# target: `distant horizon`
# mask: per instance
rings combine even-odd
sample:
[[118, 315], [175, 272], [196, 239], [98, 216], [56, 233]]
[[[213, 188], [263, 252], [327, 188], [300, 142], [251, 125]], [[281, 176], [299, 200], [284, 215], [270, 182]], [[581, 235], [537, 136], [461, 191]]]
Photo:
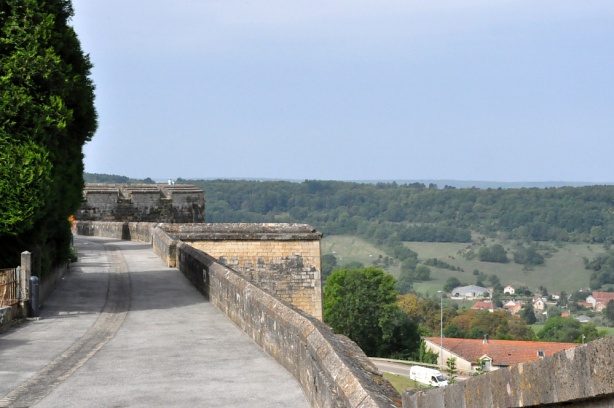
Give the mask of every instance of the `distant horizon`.
[[95, 174], [124, 177], [131, 179], [144, 179], [149, 178], [158, 183], [166, 183], [169, 179], [174, 181], [178, 179], [187, 180], [203, 180], [207, 181], [218, 180], [243, 181], [259, 181], [263, 182], [276, 181], [283, 181], [300, 183], [306, 181], [318, 181], [349, 182], [369, 184], [382, 183], [391, 183], [404, 184], [421, 183], [427, 185], [431, 183], [436, 184], [438, 188], [442, 188], [446, 185], [458, 188], [493, 188], [536, 187], [540, 188], [555, 187], [581, 187], [585, 186], [614, 185], [613, 181], [605, 182], [569, 181], [513, 181], [479, 180], [441, 179], [370, 179], [372, 180], [317, 179], [307, 178], [303, 179], [281, 178], [243, 177], [186, 177], [182, 176], [174, 178], [140, 177], [111, 173], [98, 173], [86, 172], [86, 174]]

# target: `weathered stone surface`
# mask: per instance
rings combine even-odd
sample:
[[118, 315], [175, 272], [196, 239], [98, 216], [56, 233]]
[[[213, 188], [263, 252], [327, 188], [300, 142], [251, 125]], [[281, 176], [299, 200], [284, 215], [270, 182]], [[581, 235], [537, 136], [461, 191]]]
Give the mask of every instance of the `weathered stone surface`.
[[[213, 240], [191, 241], [184, 242], [214, 257], [221, 263], [238, 272], [259, 287], [292, 304], [320, 319], [322, 315], [321, 301], [322, 297], [321, 288], [320, 245], [319, 239], [312, 241], [303, 239], [278, 241], [273, 239], [244, 241], [239, 238], [232, 240], [217, 241]], [[309, 237], [318, 236], [309, 232]]]
[[516, 366], [491, 372], [442, 389], [435, 389], [414, 394], [404, 393], [403, 400], [403, 407], [437, 407], [456, 408], [489, 407], [571, 407], [614, 407], [614, 337], [607, 337], [579, 347], [558, 353], [553, 356], [536, 362], [520, 364]]
[[162, 228], [177, 239], [184, 241], [199, 241], [238, 240], [247, 241], [252, 240], [256, 241], [263, 240], [286, 241], [313, 240], [321, 240], [322, 234], [307, 224], [279, 223], [203, 223], [201, 224], [163, 224]]
[[177, 247], [180, 270], [220, 309], [269, 353], [297, 377], [314, 406], [396, 406], [400, 404], [395, 393], [368, 360], [362, 351], [350, 340], [336, 336], [327, 326], [260, 289], [237, 274], [189, 245], [180, 242]]
[[205, 201], [203, 191], [195, 186], [187, 185], [141, 184], [87, 184], [83, 191], [84, 200], [77, 214], [79, 220], [99, 221], [164, 222], [204, 222]]

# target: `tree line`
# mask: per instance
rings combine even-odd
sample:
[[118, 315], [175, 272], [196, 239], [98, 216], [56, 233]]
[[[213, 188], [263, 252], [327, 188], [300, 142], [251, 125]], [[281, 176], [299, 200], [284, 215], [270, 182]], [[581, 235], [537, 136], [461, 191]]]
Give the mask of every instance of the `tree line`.
[[247, 221], [261, 222], [268, 221], [308, 222], [329, 234], [343, 234], [348, 233], [366, 236], [382, 242], [392, 236], [403, 241], [448, 242], [470, 242], [472, 230], [491, 236], [504, 231], [509, 238], [537, 241], [549, 240], [606, 243], [614, 239], [614, 214], [610, 210], [614, 201], [614, 186], [504, 189], [437, 189], [418, 183], [409, 184], [383, 183], [372, 184], [351, 182], [306, 180], [302, 182], [226, 180], [184, 180], [177, 181], [196, 184], [205, 190], [207, 199], [207, 217], [210, 222]]

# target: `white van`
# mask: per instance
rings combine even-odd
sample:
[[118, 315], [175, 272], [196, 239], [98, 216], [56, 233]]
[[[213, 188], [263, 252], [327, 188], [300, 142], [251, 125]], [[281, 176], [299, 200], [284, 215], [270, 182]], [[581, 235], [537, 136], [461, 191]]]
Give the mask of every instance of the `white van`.
[[448, 385], [448, 382], [439, 370], [433, 369], [425, 367], [417, 366], [412, 366], [410, 369], [410, 373], [409, 377], [413, 380], [422, 384], [429, 385], [435, 387], [444, 387]]

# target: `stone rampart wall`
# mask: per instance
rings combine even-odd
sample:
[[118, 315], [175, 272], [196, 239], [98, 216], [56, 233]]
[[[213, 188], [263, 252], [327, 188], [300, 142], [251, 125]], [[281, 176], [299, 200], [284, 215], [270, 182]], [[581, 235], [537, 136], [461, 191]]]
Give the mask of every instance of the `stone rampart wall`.
[[204, 222], [205, 216], [205, 203], [203, 191], [195, 186], [185, 185], [143, 184], [139, 185], [129, 184], [86, 184], [83, 193], [83, 202], [77, 213], [77, 219], [87, 221], [113, 221], [120, 222], [124, 221], [141, 222], [176, 222], [180, 223], [199, 222]]
[[[266, 292], [211, 256], [189, 245], [175, 239], [165, 231], [163, 225], [152, 228], [151, 241], [156, 253], [167, 259], [174, 258], [177, 266], [198, 290], [265, 350], [297, 378], [312, 406], [319, 407], [400, 407], [400, 398], [357, 345], [345, 337], [336, 335], [324, 323]], [[115, 238], [127, 229], [120, 225], [91, 225], [96, 224], [123, 224], [119, 223], [78, 223], [78, 231], [89, 235], [106, 236]]]
[[394, 407], [399, 405], [398, 397], [357, 345], [347, 338], [335, 335], [328, 326], [257, 287], [238, 274], [206, 254], [184, 243], [177, 244], [178, 267], [199, 290], [257, 343], [295, 376], [303, 388], [313, 407]]
[[[322, 320], [322, 296], [321, 285], [320, 244], [321, 234], [305, 224], [174, 224], [103, 222], [90, 222], [78, 221], [78, 230], [85, 235], [92, 235], [87, 231], [94, 229], [92, 234], [124, 239], [133, 239], [152, 243], [154, 252], [164, 259], [167, 266], [176, 267], [175, 247], [171, 241], [182, 241], [207, 253], [244, 276], [260, 288]], [[165, 231], [165, 234], [156, 233], [157, 230]]]
[[521, 364], [482, 375], [447, 387], [414, 394], [408, 393], [403, 394], [403, 408], [430, 407], [461, 408], [566, 406], [585, 407], [614, 407], [614, 337], [607, 337], [576, 348], [564, 351], [539, 361]]
[[228, 266], [240, 273], [249, 280], [257, 283], [259, 287], [292, 304], [320, 319], [322, 318], [320, 259], [320, 240], [309, 241], [247, 240], [248, 241], [228, 240], [218, 241], [204, 240], [202, 241], [186, 241], [186, 243], [216, 258], [220, 263]]

